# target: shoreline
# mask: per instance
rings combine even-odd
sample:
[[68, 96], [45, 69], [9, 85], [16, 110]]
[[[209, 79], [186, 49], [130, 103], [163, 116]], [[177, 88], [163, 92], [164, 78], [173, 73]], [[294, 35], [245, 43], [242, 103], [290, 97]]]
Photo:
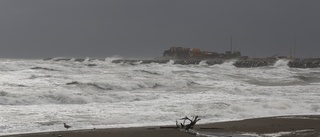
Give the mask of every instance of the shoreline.
[[194, 129], [187, 132], [183, 131], [179, 129], [175, 128], [174, 129], [175, 125], [159, 126], [135, 127], [125, 128], [117, 128], [95, 129], [73, 130], [68, 130], [47, 132], [29, 133], [20, 134], [0, 135], [0, 137], [57, 137], [60, 135], [63, 137], [151, 137], [149, 136], [158, 137], [175, 136], [184, 137], [205, 136], [221, 136], [244, 137], [250, 136], [263, 137], [273, 136], [308, 137], [320, 137], [320, 115], [296, 115], [288, 116], [284, 116], [266, 117], [232, 121], [221, 122], [195, 125]]

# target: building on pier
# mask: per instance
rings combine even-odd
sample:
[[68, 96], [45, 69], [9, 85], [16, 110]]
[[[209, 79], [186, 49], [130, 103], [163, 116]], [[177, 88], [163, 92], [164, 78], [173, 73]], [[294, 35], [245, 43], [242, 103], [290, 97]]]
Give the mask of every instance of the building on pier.
[[225, 59], [242, 58], [246, 58], [245, 56], [241, 56], [241, 55], [240, 51], [236, 51], [230, 52], [232, 51], [226, 51], [226, 53], [221, 53], [206, 51], [201, 51], [200, 49], [196, 48], [192, 48], [176, 47], [172, 47], [168, 50], [165, 50], [163, 54], [163, 57], [173, 59], [192, 60], [202, 60], [207, 59], [205, 60], [216, 59]]

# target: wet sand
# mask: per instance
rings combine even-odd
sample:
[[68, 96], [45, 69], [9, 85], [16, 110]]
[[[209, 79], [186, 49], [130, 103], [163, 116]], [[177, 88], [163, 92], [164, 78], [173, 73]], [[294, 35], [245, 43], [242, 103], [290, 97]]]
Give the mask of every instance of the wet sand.
[[312, 116], [287, 116], [273, 117], [259, 118], [236, 121], [221, 122], [217, 123], [203, 124], [196, 125], [193, 130], [188, 132], [182, 131], [180, 129], [174, 128], [173, 129], [174, 125], [170, 126], [139, 127], [131, 128], [120, 128], [98, 129], [76, 130], [69, 129], [69, 130], [51, 132], [10, 135], [0, 136], [3, 137], [57, 137], [61, 135], [63, 137], [188, 137], [201, 136], [238, 137], [256, 136], [267, 137], [276, 137], [280, 136], [287, 137], [320, 137], [320, 115], [314, 115]]

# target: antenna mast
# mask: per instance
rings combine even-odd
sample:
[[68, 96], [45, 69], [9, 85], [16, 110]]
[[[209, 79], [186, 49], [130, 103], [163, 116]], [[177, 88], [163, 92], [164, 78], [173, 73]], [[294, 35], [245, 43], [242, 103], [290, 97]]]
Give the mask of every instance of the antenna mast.
[[230, 38], [230, 42], [231, 46], [230, 44], [231, 48], [230, 51], [232, 55], [233, 51], [233, 42], [232, 44], [233, 40], [232, 42], [232, 35]]
[[293, 58], [296, 58], [296, 36], [294, 36], [294, 41], [293, 54]]

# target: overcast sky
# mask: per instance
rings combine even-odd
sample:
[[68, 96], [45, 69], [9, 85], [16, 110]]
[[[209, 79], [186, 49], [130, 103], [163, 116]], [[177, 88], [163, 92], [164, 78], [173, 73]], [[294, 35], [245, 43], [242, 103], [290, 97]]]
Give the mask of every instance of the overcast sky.
[[277, 55], [289, 55], [294, 43], [294, 36], [296, 36], [296, 57], [320, 57], [320, 0], [0, 0], [0, 58], [34, 58], [57, 57], [83, 57], [102, 58], [114, 56], [142, 58], [149, 58], [162, 56], [163, 51], [173, 46], [178, 46], [192, 48], [199, 48], [206, 51], [213, 51], [221, 53], [230, 50], [230, 37], [232, 36], [234, 49], [241, 51], [242, 55], [261, 57]]

